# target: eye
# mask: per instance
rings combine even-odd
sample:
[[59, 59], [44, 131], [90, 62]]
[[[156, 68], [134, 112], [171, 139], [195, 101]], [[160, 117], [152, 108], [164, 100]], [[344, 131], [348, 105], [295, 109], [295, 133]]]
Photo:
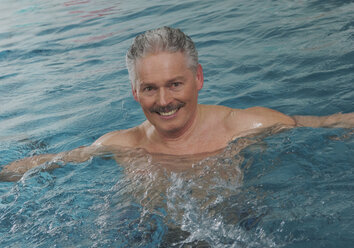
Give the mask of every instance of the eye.
[[147, 86], [143, 88], [143, 91], [148, 92], [153, 90], [154, 88], [151, 86]]
[[171, 83], [171, 88], [179, 88], [177, 87], [181, 86], [182, 83], [180, 82], [175, 82]]

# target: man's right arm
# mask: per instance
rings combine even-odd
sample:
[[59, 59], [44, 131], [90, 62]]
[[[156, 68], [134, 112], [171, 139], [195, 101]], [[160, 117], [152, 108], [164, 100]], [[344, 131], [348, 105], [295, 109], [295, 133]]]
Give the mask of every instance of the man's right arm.
[[99, 156], [108, 153], [120, 151], [124, 147], [134, 147], [136, 138], [137, 128], [134, 128], [126, 130], [121, 130], [108, 133], [102, 136], [90, 146], [83, 146], [70, 151], [63, 152], [56, 154], [44, 154], [26, 158], [15, 161], [3, 167], [0, 173], [0, 181], [16, 181], [20, 179], [25, 172], [29, 170], [45, 163], [50, 163], [47, 168], [52, 169], [57, 168], [60, 164], [85, 162], [94, 156]]
[[48, 162], [51, 163], [50, 168], [57, 168], [59, 163], [71, 163], [69, 162], [80, 163], [86, 161], [95, 155], [102, 151], [102, 147], [91, 145], [93, 146], [80, 147], [70, 151], [63, 152], [56, 154], [47, 154], [37, 155], [18, 160], [15, 161], [3, 167], [0, 173], [0, 181], [16, 181], [20, 179], [25, 172], [33, 168]]

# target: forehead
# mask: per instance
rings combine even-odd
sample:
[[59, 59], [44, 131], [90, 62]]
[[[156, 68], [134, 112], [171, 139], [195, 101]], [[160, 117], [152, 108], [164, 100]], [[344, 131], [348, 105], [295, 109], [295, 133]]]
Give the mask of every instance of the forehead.
[[139, 59], [136, 64], [136, 70], [138, 81], [142, 82], [155, 83], [167, 81], [172, 78], [186, 76], [190, 74], [191, 70], [187, 66], [187, 62], [186, 58], [184, 54], [180, 52], [172, 53], [164, 52], [154, 54], [150, 54], [144, 57]]

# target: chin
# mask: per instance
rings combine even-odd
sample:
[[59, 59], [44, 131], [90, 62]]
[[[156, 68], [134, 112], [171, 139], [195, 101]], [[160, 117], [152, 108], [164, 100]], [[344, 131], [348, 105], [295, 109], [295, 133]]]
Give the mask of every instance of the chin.
[[166, 126], [160, 126], [158, 129], [165, 133], [170, 133], [172, 134], [180, 132], [183, 128], [183, 126], [177, 125], [170, 125]]
[[178, 131], [182, 129], [182, 128], [177, 127], [173, 126], [169, 127], [161, 127], [160, 130], [164, 131], [162, 132], [173, 133], [178, 132]]

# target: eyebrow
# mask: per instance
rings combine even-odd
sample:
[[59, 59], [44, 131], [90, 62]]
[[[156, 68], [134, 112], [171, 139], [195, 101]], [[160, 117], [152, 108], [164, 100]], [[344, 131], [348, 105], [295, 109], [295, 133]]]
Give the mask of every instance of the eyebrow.
[[183, 80], [186, 78], [182, 76], [178, 76], [176, 77], [171, 79], [166, 82], [169, 83]]
[[142, 82], [140, 85], [140, 88], [143, 88], [147, 86], [155, 86], [155, 83], [146, 82]]
[[[176, 77], [175, 77], [167, 81], [166, 83], [170, 83], [183, 80], [186, 78], [182, 76], [178, 76]], [[153, 86], [157, 84], [153, 82], [141, 82], [140, 86], [142, 87], [147, 86]]]

